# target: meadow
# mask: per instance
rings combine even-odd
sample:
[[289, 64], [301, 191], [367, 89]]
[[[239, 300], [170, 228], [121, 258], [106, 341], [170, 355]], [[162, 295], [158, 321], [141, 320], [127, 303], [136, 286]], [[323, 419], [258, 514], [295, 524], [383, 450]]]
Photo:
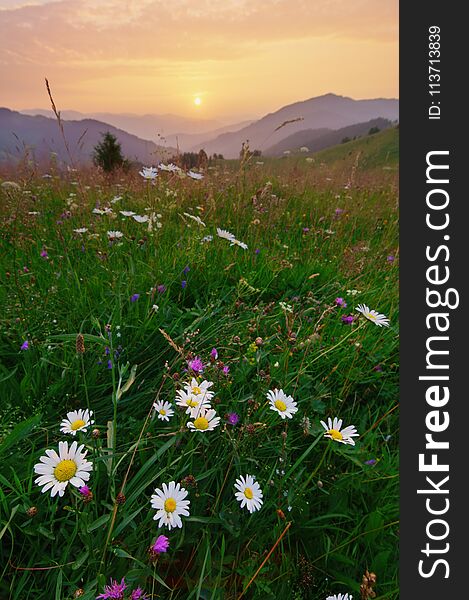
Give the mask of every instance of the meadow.
[[[390, 600], [398, 599], [398, 213], [397, 156], [375, 148], [380, 138], [373, 139], [369, 163], [359, 140], [317, 157], [217, 161], [198, 179], [162, 169], [154, 180], [143, 178], [137, 170], [108, 178], [94, 170], [59, 172], [53, 164], [45, 171], [26, 163], [4, 176], [0, 191], [1, 212], [0, 469], [0, 598], [45, 600], [110, 598], [323, 600], [335, 594]], [[68, 454], [54, 473], [59, 486], [41, 492], [36, 467], [47, 452], [77, 441], [90, 478], [74, 483], [75, 464]], [[204, 391], [213, 413], [190, 413], [176, 402], [189, 396], [200, 404]], [[320, 425], [336, 417], [358, 430], [353, 443], [339, 443], [341, 425]], [[389, 317], [389, 327], [381, 327], [355, 309], [360, 303]], [[158, 519], [150, 498], [160, 489], [166, 515]], [[165, 487], [173, 481], [188, 493], [180, 495]], [[268, 391], [283, 390], [285, 395], [270, 402]], [[235, 496], [241, 476], [243, 503]]]

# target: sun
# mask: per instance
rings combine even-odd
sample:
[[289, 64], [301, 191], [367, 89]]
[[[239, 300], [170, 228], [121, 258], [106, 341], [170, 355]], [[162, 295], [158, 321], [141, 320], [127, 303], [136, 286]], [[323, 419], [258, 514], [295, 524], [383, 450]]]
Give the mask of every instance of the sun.
[[194, 103], [196, 106], [200, 106], [202, 102], [202, 99], [198, 96], [194, 98]]

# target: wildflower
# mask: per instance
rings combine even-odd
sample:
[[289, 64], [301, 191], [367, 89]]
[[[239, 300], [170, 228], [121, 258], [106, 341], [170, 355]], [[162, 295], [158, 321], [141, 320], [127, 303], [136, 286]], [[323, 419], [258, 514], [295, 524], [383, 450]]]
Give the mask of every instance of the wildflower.
[[139, 171], [139, 173], [144, 179], [149, 180], [155, 180], [158, 175], [158, 171], [156, 168], [152, 167], [143, 167], [141, 171]]
[[165, 285], [163, 284], [161, 284], [157, 286], [157, 289], [158, 293], [163, 294], [166, 290], [167, 289]]
[[367, 319], [375, 323], [377, 326], [382, 327], [382, 326], [389, 327], [389, 319], [385, 315], [381, 314], [374, 310], [370, 310], [369, 307], [363, 304], [359, 304], [356, 310], [362, 314]]
[[246, 507], [251, 514], [255, 511], [260, 509], [263, 503], [263, 494], [258, 483], [254, 479], [254, 477], [250, 475], [246, 475], [245, 477], [242, 476], [236, 480], [235, 487], [238, 491], [234, 493], [236, 498], [241, 504], [241, 508]]
[[113, 361], [109, 360], [107, 362], [107, 367], [110, 371], [112, 369], [113, 365], [112, 366], [112, 362]]
[[109, 230], [111, 231], [107, 231], [107, 235], [110, 241], [112, 241], [117, 240], [122, 238], [124, 234], [120, 231], [116, 230]]
[[120, 584], [115, 579], [114, 582], [111, 578], [111, 584], [104, 587], [104, 593], [100, 594], [95, 600], [122, 600], [124, 597], [124, 592], [127, 587], [123, 577]]
[[325, 428], [326, 432], [324, 436], [338, 442], [351, 445], [355, 445], [355, 442], [352, 438], [359, 435], [356, 429], [353, 425], [345, 427], [344, 429], [341, 429], [343, 421], [334, 417], [333, 421], [329, 416], [327, 424], [323, 421], [321, 421], [321, 425]]
[[255, 250], [255, 254], [258, 255], [260, 254], [260, 249], [258, 248], [256, 249]]
[[193, 179], [198, 180], [199, 180], [203, 179], [203, 175], [202, 175], [191, 170], [187, 172], [187, 175]]
[[348, 290], [350, 289], [346, 290], [346, 291], [348, 295], [354, 296], [361, 293], [359, 290], [354, 289]]
[[159, 520], [158, 527], [165, 525], [170, 529], [174, 527], [182, 528], [181, 516], [189, 516], [189, 509], [190, 501], [185, 499], [189, 493], [185, 489], [181, 487], [179, 483], [173, 481], [168, 484], [163, 483], [162, 489], [155, 488], [155, 493], [151, 497], [151, 506], [157, 511], [153, 518], [155, 520]]
[[339, 297], [338, 296], [335, 300], [336, 305], [342, 308], [346, 308], [347, 306], [347, 304], [343, 298]]
[[349, 325], [350, 325], [354, 322], [355, 318], [353, 315], [342, 315], [341, 320], [344, 324]]
[[188, 368], [195, 372], [202, 373], [204, 369], [204, 365], [200, 357], [196, 356], [195, 358], [188, 361]]
[[284, 303], [286, 302], [281, 301], [280, 300], [279, 305], [285, 312], [293, 313], [293, 309], [291, 305]]
[[72, 230], [76, 233], [81, 234], [88, 232], [88, 228], [84, 227], [76, 229]]
[[208, 236], [204, 236], [201, 240], [201, 244], [204, 243], [208, 243], [214, 240], [212, 235], [206, 235]]
[[159, 419], [165, 421], [169, 421], [169, 419], [174, 413], [172, 406], [169, 402], [165, 401], [159, 401], [152, 404], [156, 412]]
[[93, 467], [92, 463], [85, 459], [87, 451], [82, 452], [84, 445], [77, 446], [76, 440], [68, 448], [68, 442], [60, 442], [59, 443], [59, 455], [53, 450], [46, 450], [46, 456], [40, 457], [40, 462], [34, 465], [34, 472], [40, 476], [34, 482], [43, 487], [42, 492], [43, 493], [51, 489], [51, 497], [53, 497], [58, 493], [61, 498], [64, 494], [65, 489], [69, 483], [76, 487], [84, 486], [90, 476], [90, 472]]
[[125, 216], [123, 217], [128, 217], [132, 216], [136, 214], [134, 211], [128, 211], [123, 210], [119, 211], [121, 215]]
[[147, 215], [143, 215], [143, 216], [136, 214], [135, 213], [132, 217], [136, 222], [141, 223], [145, 223], [149, 221], [150, 219], [151, 218]]
[[129, 600], [146, 600], [149, 598], [148, 597], [140, 587], [139, 587], [132, 591], [132, 592]]
[[393, 255], [388, 255], [387, 257], [387, 261], [391, 263], [393, 263], [395, 259], [395, 256]]
[[62, 420], [60, 430], [64, 433], [70, 434], [74, 436], [76, 435], [77, 431], [86, 431], [90, 425], [94, 424], [94, 420], [90, 420], [94, 412], [87, 409], [80, 409], [76, 411], [72, 411], [67, 413], [67, 418]]
[[136, 293], [134, 294], [130, 297], [130, 300], [132, 303], [137, 301], [139, 299], [140, 295], [141, 294]]
[[81, 486], [78, 490], [81, 495], [82, 495], [84, 503], [87, 504], [92, 501], [93, 497], [93, 493], [87, 485], [83, 485], [85, 486]]
[[202, 395], [193, 395], [190, 391], [184, 390], [178, 390], [177, 395], [176, 404], [185, 408], [186, 410], [186, 414], [192, 414], [193, 409], [210, 409], [210, 399], [212, 396], [206, 398]]
[[230, 244], [231, 246], [236, 245], [240, 247], [245, 250], [249, 248], [248, 247], [247, 244], [236, 239], [233, 239]]
[[238, 424], [240, 420], [240, 418], [238, 414], [233, 412], [234, 413], [228, 413], [227, 417], [227, 421], [230, 425], [234, 426]]
[[363, 462], [365, 465], [372, 466], [376, 464], [377, 460], [373, 458]]
[[235, 239], [235, 238], [234, 234], [231, 233], [226, 230], [218, 228], [217, 229], [217, 233], [218, 237], [225, 239], [231, 242]]
[[163, 535], [160, 535], [155, 541], [153, 545], [150, 548], [150, 552], [155, 554], [166, 553], [168, 549], [169, 545], [169, 538]]
[[187, 286], [187, 282], [186, 280], [182, 280], [181, 283], [182, 290], [183, 288], [184, 290]]
[[270, 408], [278, 413], [283, 420], [286, 417], [291, 418], [298, 411], [297, 404], [291, 396], [287, 396], [282, 389], [278, 390], [276, 388], [273, 390], [268, 390], [267, 397], [270, 402]]
[[227, 365], [224, 365], [222, 369], [222, 373], [226, 376], [228, 376], [230, 369], [231, 368]]
[[[201, 220], [199, 216], [196, 216], [186, 212], [182, 213], [187, 217], [193, 220], [199, 225], [206, 227], [205, 223]], [[212, 236], [206, 236], [212, 238], [213, 240]]]
[[182, 172], [181, 168], [176, 165], [172, 163], [170, 163], [167, 165], [161, 163], [157, 166], [161, 171], [172, 172]]
[[45, 259], [48, 259], [49, 257], [46, 249], [44, 248], [43, 248], [40, 253], [40, 256]]
[[27, 340], [25, 340], [22, 344], [20, 348], [23, 351], [25, 351], [29, 350], [29, 341]]
[[187, 427], [193, 431], [198, 431], [202, 432], [206, 431], [210, 431], [219, 425], [220, 421], [220, 417], [216, 417], [216, 411], [213, 409], [206, 409], [199, 407], [192, 410], [191, 416], [192, 418], [196, 417], [194, 421], [187, 424]]
[[337, 595], [329, 596], [325, 599], [328, 600], [352, 600], [353, 596], [352, 596], [348, 594], [339, 594]]

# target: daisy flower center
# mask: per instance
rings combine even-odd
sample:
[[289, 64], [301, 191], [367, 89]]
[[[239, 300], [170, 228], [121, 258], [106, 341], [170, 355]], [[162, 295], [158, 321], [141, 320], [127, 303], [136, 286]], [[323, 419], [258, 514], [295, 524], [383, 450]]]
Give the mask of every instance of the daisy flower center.
[[343, 436], [340, 431], [334, 429], [330, 429], [327, 433], [328, 434], [335, 440], [343, 440]]
[[192, 387], [192, 393], [195, 395], [200, 395], [202, 392], [200, 387]]
[[69, 481], [75, 474], [77, 470], [77, 464], [72, 460], [63, 460], [57, 464], [57, 465], [54, 469], [54, 475], [57, 480], [61, 482]]
[[74, 431], [78, 430], [79, 429], [85, 425], [85, 421], [81, 419], [78, 419], [71, 423], [71, 430]]
[[165, 500], [164, 507], [165, 511], [171, 513], [175, 511], [176, 509], [176, 502], [173, 498], [169, 498]]
[[209, 424], [208, 420], [204, 417], [199, 417], [194, 421], [194, 425], [197, 429], [201, 430], [205, 430], [209, 428]]
[[247, 487], [244, 491], [244, 494], [247, 499], [252, 499], [253, 497], [253, 492], [251, 488]]
[[195, 407], [199, 404], [197, 402], [191, 399], [188, 399], [186, 402], [187, 405], [191, 407]]
[[275, 402], [275, 406], [279, 411], [283, 412], [285, 411], [287, 407], [285, 403], [281, 400], [276, 400]]
[[372, 320], [376, 320], [376, 316], [370, 313], [365, 313], [365, 315], [368, 319]]
[[166, 410], [162, 409], [159, 411], [159, 414], [164, 415], [162, 416], [166, 415]]

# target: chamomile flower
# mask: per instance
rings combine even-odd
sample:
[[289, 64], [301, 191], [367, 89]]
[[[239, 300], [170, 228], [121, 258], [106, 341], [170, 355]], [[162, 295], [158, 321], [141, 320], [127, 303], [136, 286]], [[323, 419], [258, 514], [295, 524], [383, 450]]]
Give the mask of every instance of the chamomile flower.
[[320, 422], [326, 431], [324, 436], [338, 442], [351, 445], [355, 445], [355, 441], [351, 438], [359, 436], [355, 426], [351, 425], [341, 429], [343, 421], [334, 417], [333, 421], [329, 416], [327, 424], [323, 421]]
[[130, 217], [136, 214], [134, 211], [120, 210], [122, 211], [119, 211], [121, 215], [123, 215], [125, 217]]
[[59, 443], [59, 454], [54, 450], [45, 450], [46, 456], [42, 456], [39, 463], [34, 465], [34, 472], [40, 476], [35, 479], [35, 483], [42, 487], [42, 494], [51, 489], [51, 497], [55, 497], [57, 493], [62, 497], [68, 484], [69, 483], [75, 487], [79, 488], [85, 485], [85, 482], [89, 480], [90, 472], [93, 467], [92, 463], [85, 459], [87, 451], [83, 452], [84, 444], [79, 446], [75, 440], [69, 448], [67, 441]]
[[246, 475], [245, 477], [241, 476], [236, 482], [234, 488], [239, 491], [235, 492], [236, 499], [241, 503], [241, 508], [246, 507], [250, 513], [260, 509], [263, 503], [263, 494], [258, 483], [254, 479], [254, 477], [250, 475]]
[[152, 404], [155, 410], [159, 419], [165, 421], [169, 421], [169, 418], [174, 415], [174, 411], [171, 404], [166, 401], [159, 401]]
[[236, 245], [240, 247], [245, 250], [249, 248], [248, 247], [247, 244], [236, 239], [233, 239], [230, 244], [231, 246]]
[[191, 415], [195, 409], [199, 410], [203, 409], [207, 409], [211, 408], [210, 401], [202, 396], [194, 396], [190, 391], [184, 390], [178, 390], [176, 394], [177, 396], [176, 400], [176, 404], [186, 409], [184, 413]]
[[341, 594], [330, 596], [327, 597], [326, 600], [352, 600], [353, 596], [347, 593], [345, 594]]
[[217, 233], [218, 237], [225, 239], [231, 242], [234, 240], [235, 240], [235, 238], [234, 234], [233, 234], [228, 231], [223, 229], [217, 228]]
[[136, 214], [135, 213], [132, 217], [136, 222], [141, 223], [145, 223], [149, 221], [150, 219], [151, 218], [147, 215], [143, 215], [143, 216]]
[[120, 231], [116, 230], [109, 230], [111, 231], [107, 231], [107, 235], [110, 241], [111, 241], [122, 238], [124, 234]]
[[151, 506], [157, 511], [153, 518], [155, 520], [159, 520], [158, 527], [165, 525], [170, 529], [174, 527], [182, 528], [182, 523], [181, 516], [189, 516], [189, 509], [190, 501], [185, 499], [189, 493], [185, 489], [181, 487], [179, 483], [173, 481], [167, 484], [163, 482], [162, 489], [155, 488], [155, 493], [151, 497]]
[[87, 232], [89, 228], [83, 227], [80, 228], [74, 229], [73, 231], [78, 234], [82, 234]]
[[291, 396], [287, 396], [282, 389], [278, 390], [276, 388], [273, 390], [268, 390], [267, 397], [270, 402], [270, 408], [278, 413], [283, 420], [286, 417], [291, 418], [298, 411], [297, 404]]
[[192, 378], [190, 384], [189, 383], [185, 385], [186, 391], [197, 397], [202, 396], [206, 400], [210, 401], [214, 396], [214, 392], [208, 389], [214, 384], [212, 382], [205, 380], [199, 383], [195, 378]]
[[380, 327], [384, 326], [389, 328], [389, 319], [385, 315], [381, 314], [374, 310], [369, 309], [369, 307], [363, 304], [359, 304], [356, 310], [362, 314], [367, 319], [371, 321]]
[[155, 180], [158, 175], [158, 171], [156, 168], [152, 167], [143, 167], [141, 171], [139, 171], [139, 173], [144, 179], [149, 180]]
[[202, 408], [197, 407], [197, 408], [192, 409], [191, 416], [195, 420], [192, 422], [188, 422], [187, 427], [193, 431], [197, 431], [201, 432], [210, 431], [219, 425], [220, 421], [220, 417], [216, 417], [216, 411], [213, 409], [208, 409]]
[[204, 177], [202, 174], [194, 172], [194, 171], [191, 170], [187, 172], [187, 175], [193, 179], [198, 180], [204, 179], [202, 178]]
[[67, 418], [62, 420], [60, 429], [63, 433], [70, 434], [75, 436], [78, 431], [86, 431], [90, 425], [94, 424], [94, 420], [91, 420], [93, 412], [87, 409], [78, 409], [80, 410], [72, 411], [67, 413]]

